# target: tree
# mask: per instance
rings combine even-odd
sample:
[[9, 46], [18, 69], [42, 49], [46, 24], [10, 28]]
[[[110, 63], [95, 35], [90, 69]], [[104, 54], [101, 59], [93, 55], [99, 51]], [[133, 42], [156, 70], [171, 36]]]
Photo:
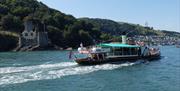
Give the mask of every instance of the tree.
[[17, 46], [18, 40], [18, 38], [13, 36], [7, 35], [1, 35], [0, 33], [0, 51], [9, 51], [13, 49]]
[[1, 22], [2, 28], [5, 30], [14, 31], [15, 32], [19, 32], [23, 30], [23, 25], [21, 19], [19, 17], [15, 17], [9, 14], [10, 15], [7, 15], [3, 17], [2, 16]]
[[32, 12], [30, 8], [29, 7], [25, 7], [19, 6], [15, 8], [12, 10], [12, 13], [17, 16], [24, 17], [28, 15], [28, 13], [29, 15], [31, 11]]
[[8, 12], [8, 7], [4, 5], [0, 4], [0, 14], [7, 14]]
[[80, 42], [80, 38], [78, 32], [79, 31], [73, 30], [69, 30], [71, 29], [67, 30], [63, 32], [63, 36], [65, 41], [66, 46], [64, 47], [78, 47], [78, 46]]
[[47, 30], [48, 28], [48, 36], [52, 43], [53, 44], [57, 45], [58, 46], [64, 47], [65, 45], [63, 36], [63, 32], [59, 29], [57, 27], [49, 26], [48, 26]]
[[1, 23], [2, 27], [6, 30], [8, 30], [12, 28], [14, 26], [12, 22], [13, 20], [13, 16], [11, 15], [7, 15], [3, 17], [2, 16]]
[[15, 17], [17, 16], [13, 17], [13, 21], [12, 22], [14, 26], [11, 28], [12, 31], [17, 32], [19, 33], [23, 31], [24, 27], [23, 22], [20, 18], [21, 17]]
[[83, 30], [79, 30], [79, 35], [80, 37], [79, 44], [82, 42], [85, 46], [92, 45], [93, 44], [93, 40], [91, 36], [90, 36], [88, 32], [86, 32]]
[[106, 41], [112, 39], [112, 36], [111, 35], [106, 33], [102, 33], [100, 37], [103, 41]]
[[59, 29], [63, 29], [65, 25], [65, 21], [64, 23], [65, 19], [64, 21], [64, 16], [58, 12], [54, 14], [56, 15], [53, 16], [53, 18], [55, 22], [55, 26], [61, 28]]

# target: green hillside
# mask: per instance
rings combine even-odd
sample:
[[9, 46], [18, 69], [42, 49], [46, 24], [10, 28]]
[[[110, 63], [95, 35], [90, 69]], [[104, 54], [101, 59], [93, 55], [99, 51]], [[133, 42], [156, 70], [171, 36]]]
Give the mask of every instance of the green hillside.
[[[91, 23], [87, 23], [83, 21], [81, 21], [75, 18], [71, 15], [67, 15], [61, 12], [54, 9], [52, 9], [48, 7], [44, 4], [35, 0], [1, 0], [0, 3], [0, 31], [5, 31], [14, 32], [18, 33], [18, 34], [22, 32], [24, 28], [23, 23], [26, 19], [31, 19], [36, 21], [37, 22], [41, 23], [45, 23], [47, 28], [48, 34], [52, 44], [61, 47], [65, 48], [70, 47], [77, 47], [82, 42], [86, 45], [94, 44], [93, 43], [92, 37], [94, 39], [99, 39], [99, 37], [100, 31], [96, 30], [92, 24]], [[42, 29], [40, 25], [39, 27], [39, 31], [43, 30]]]
[[[23, 22], [27, 20], [28, 19], [30, 19], [39, 23], [39, 24], [43, 24], [43, 22], [46, 26], [46, 30], [48, 33], [49, 38], [52, 44], [63, 48], [74, 47], [78, 47], [81, 42], [86, 46], [87, 45], [91, 45], [96, 41], [108, 40], [115, 39], [119, 39], [119, 35], [120, 35], [124, 32], [130, 32], [129, 36], [138, 35], [169, 35], [174, 34], [172, 35], [180, 36], [180, 34], [175, 32], [164, 31], [162, 32], [158, 30], [153, 30], [153, 28], [148, 27], [144, 27], [140, 25], [136, 24], [131, 24], [127, 23], [117, 22], [111, 20], [103, 19], [98, 19], [85, 18], [77, 19], [71, 15], [68, 15], [61, 12], [57, 10], [50, 8], [44, 4], [35, 0], [0, 0], [0, 31], [5, 31], [14, 33], [18, 35], [19, 34], [24, 30]], [[18, 41], [18, 38], [14, 38], [13, 35], [6, 35], [1, 33], [0, 37], [2, 37], [1, 40], [0, 50], [4, 51], [4, 47], [2, 47], [8, 45], [1, 42], [5, 41], [8, 41], [9, 43], [13, 42], [11, 46], [16, 46]], [[43, 26], [39, 26], [39, 31], [43, 31]], [[12, 48], [7, 49], [5, 50], [11, 50]], [[10, 39], [9, 36], [13, 36]], [[17, 43], [14, 43], [14, 39], [15, 41]]]
[[138, 24], [133, 24], [122, 22], [117, 22], [110, 20], [105, 19], [101, 19], [95, 18], [96, 19], [90, 18], [82, 18], [79, 20], [83, 20], [85, 21], [93, 24], [101, 30], [99, 31], [101, 31], [105, 33], [110, 33], [112, 35], [119, 35], [123, 33], [124, 32], [129, 33], [130, 36], [137, 35], [163, 35], [164, 33], [159, 30], [154, 30], [153, 27], [145, 27]]
[[13, 50], [17, 45], [18, 39], [18, 35], [15, 33], [4, 31], [0, 31], [0, 51], [4, 51]]

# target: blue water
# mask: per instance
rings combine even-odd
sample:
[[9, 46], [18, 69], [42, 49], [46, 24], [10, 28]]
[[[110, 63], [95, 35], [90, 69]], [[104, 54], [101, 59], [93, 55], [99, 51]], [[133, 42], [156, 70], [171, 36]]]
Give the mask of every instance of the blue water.
[[0, 91], [180, 91], [180, 49], [173, 46], [160, 47], [163, 58], [159, 60], [151, 62], [145, 63], [136, 62], [134, 63], [112, 64], [108, 64], [89, 66], [80, 66], [71, 60], [68, 59], [68, 51], [51, 51], [29, 52], [8, 52], [0, 53]]

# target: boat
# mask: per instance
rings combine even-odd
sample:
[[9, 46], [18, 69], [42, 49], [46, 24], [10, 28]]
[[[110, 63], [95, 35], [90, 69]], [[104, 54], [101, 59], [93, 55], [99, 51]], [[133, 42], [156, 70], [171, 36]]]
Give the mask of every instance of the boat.
[[103, 43], [93, 46], [95, 47], [89, 48], [89, 49], [82, 46], [82, 43], [80, 48], [78, 48], [78, 52], [75, 56], [74, 54], [75, 58], [74, 61], [81, 65], [91, 65], [107, 63], [112, 63], [116, 62], [120, 63], [127, 62], [134, 62], [141, 59], [146, 60], [150, 60], [159, 59], [160, 57], [160, 52], [159, 48], [155, 48], [146, 46], [134, 45], [126, 44], [125, 38], [122, 37], [123, 41], [122, 43]]
[[178, 41], [177, 39], [176, 48], [180, 48], [180, 38]]
[[180, 48], [180, 45], [176, 45], [177, 48]]

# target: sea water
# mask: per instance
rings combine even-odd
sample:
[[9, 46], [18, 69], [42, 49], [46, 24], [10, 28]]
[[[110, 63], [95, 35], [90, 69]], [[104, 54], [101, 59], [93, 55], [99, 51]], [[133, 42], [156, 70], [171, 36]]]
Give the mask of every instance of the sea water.
[[49, 51], [27, 52], [4, 52], [0, 53], [0, 91], [180, 91], [180, 48], [176, 48], [175, 46], [164, 46], [160, 48], [162, 57], [161, 59], [150, 62], [142, 63], [141, 60], [132, 63], [112, 64], [107, 64], [88, 66], [80, 66], [72, 60], [68, 58], [69, 52], [67, 51]]

